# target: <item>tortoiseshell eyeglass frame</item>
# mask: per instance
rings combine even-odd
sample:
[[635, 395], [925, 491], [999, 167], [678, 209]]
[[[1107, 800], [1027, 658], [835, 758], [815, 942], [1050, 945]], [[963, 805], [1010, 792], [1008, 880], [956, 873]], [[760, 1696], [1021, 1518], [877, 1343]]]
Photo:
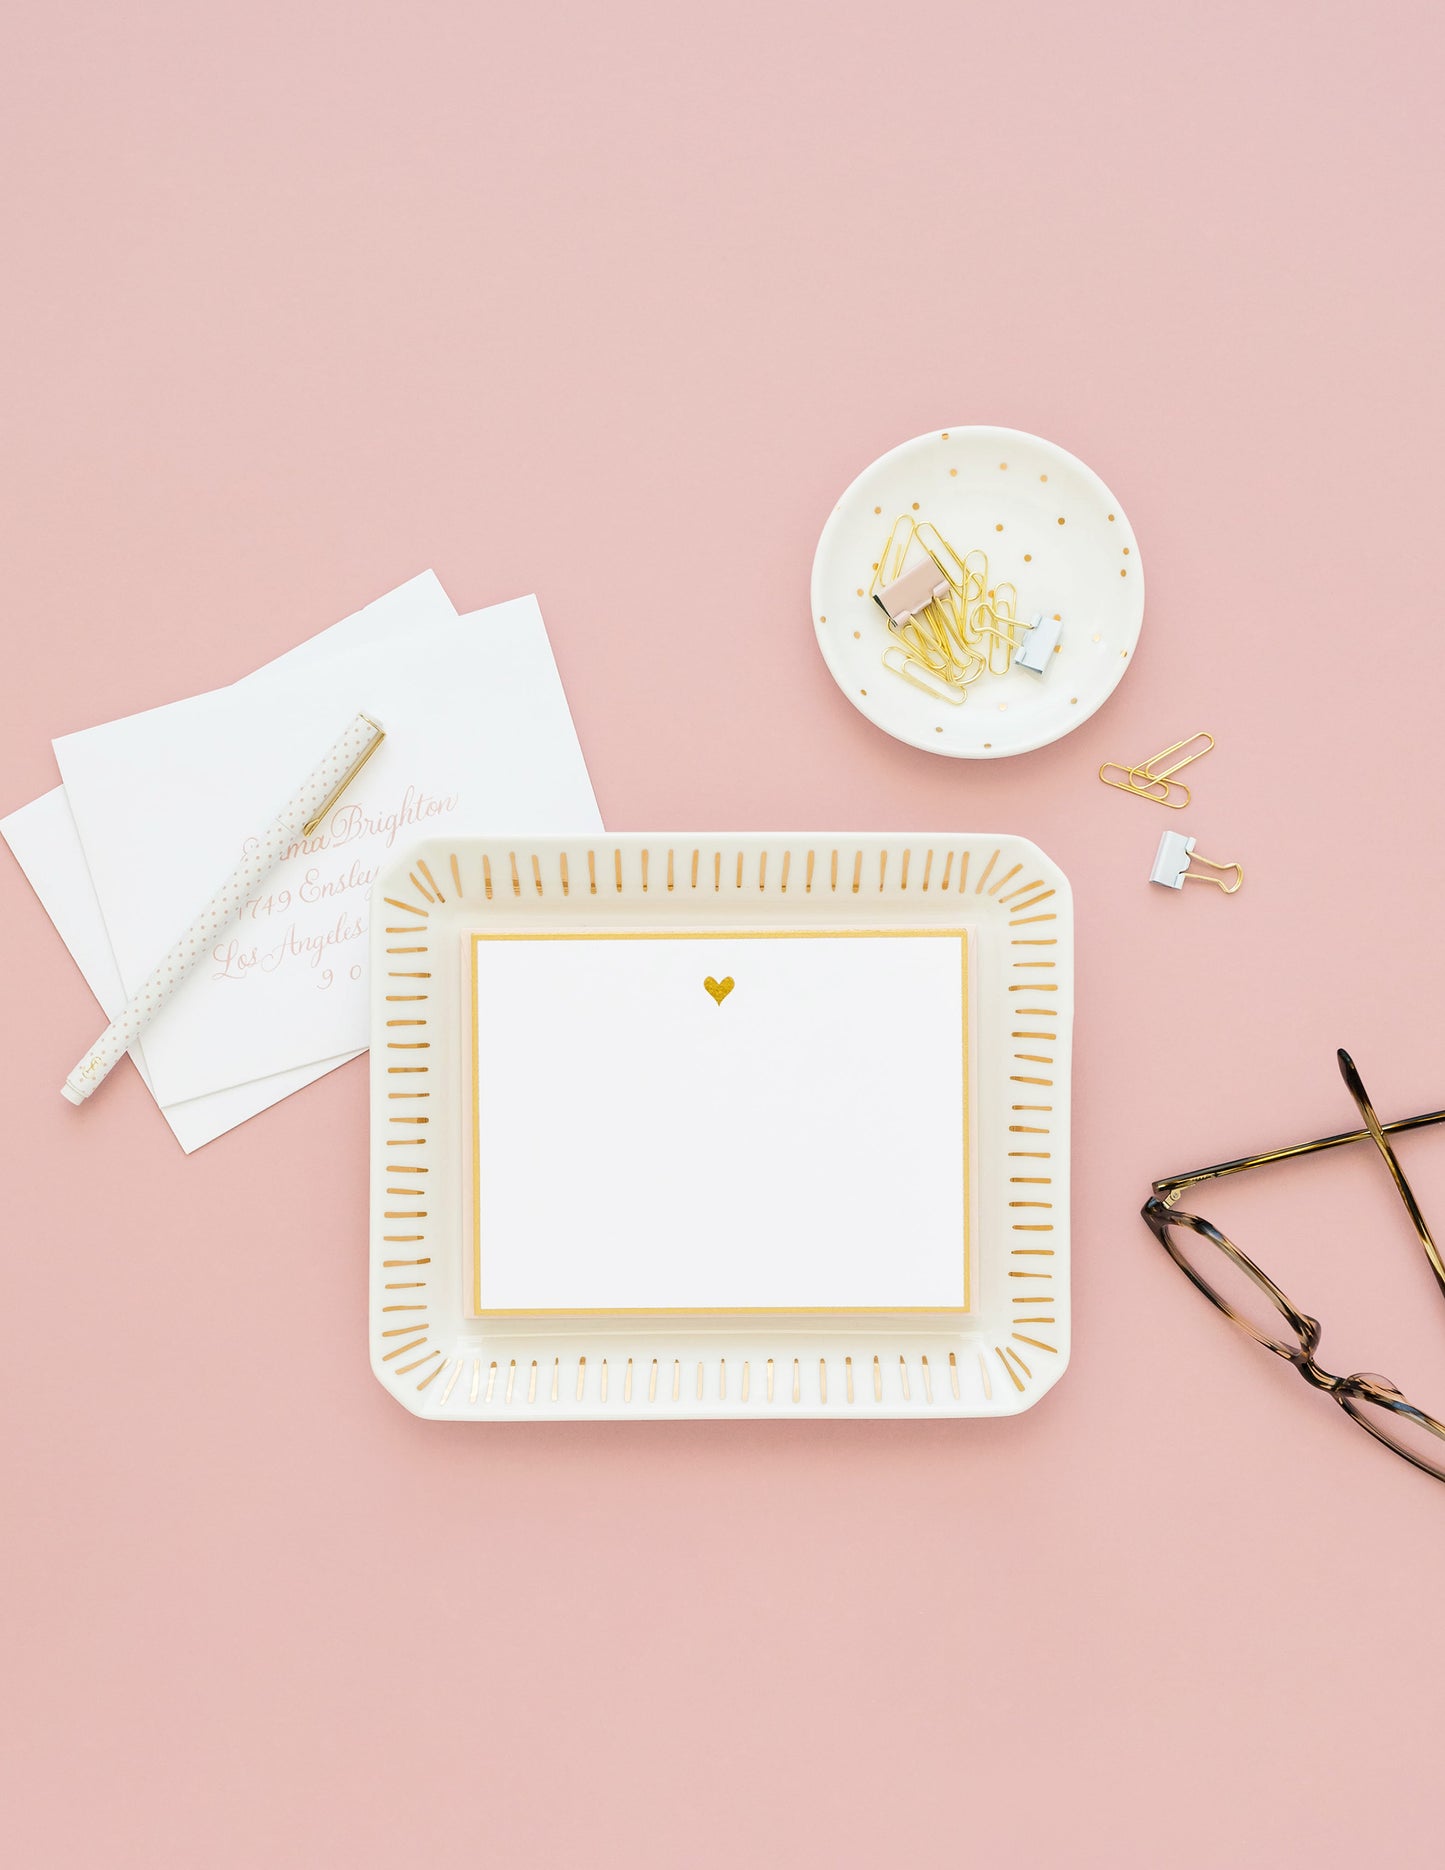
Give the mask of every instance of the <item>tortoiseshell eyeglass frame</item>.
[[[1253, 1261], [1208, 1220], [1174, 1206], [1187, 1191], [1205, 1181], [1371, 1139], [1387, 1166], [1441, 1291], [1445, 1296], [1445, 1265], [1390, 1141], [1391, 1136], [1445, 1123], [1445, 1109], [1381, 1125], [1353, 1062], [1343, 1049], [1337, 1055], [1342, 1076], [1366, 1127], [1157, 1180], [1141, 1212], [1152, 1232], [1195, 1287], [1251, 1338], [1293, 1365], [1311, 1386], [1328, 1394], [1377, 1441], [1425, 1473], [1445, 1482], [1445, 1424], [1412, 1405], [1389, 1380], [1374, 1374], [1332, 1375], [1315, 1359], [1321, 1336], [1320, 1322], [1300, 1310]], [[1215, 1290], [1172, 1238], [1173, 1228], [1187, 1229], [1224, 1255], [1261, 1290], [1289, 1330], [1275, 1338], [1260, 1330]], [[1430, 1454], [1416, 1451], [1422, 1435], [1435, 1436], [1441, 1448], [1438, 1461]], [[1398, 1419], [1402, 1440], [1395, 1441], [1382, 1424]], [[1411, 1446], [1402, 1438], [1413, 1430]]]

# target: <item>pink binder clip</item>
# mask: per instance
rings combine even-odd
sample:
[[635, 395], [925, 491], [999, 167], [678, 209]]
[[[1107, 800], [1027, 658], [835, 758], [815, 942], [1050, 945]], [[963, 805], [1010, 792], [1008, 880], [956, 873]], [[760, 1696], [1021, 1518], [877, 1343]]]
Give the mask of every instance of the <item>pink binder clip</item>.
[[874, 593], [875, 600], [888, 616], [890, 627], [896, 630], [935, 601], [949, 596], [950, 585], [933, 560], [929, 559]]

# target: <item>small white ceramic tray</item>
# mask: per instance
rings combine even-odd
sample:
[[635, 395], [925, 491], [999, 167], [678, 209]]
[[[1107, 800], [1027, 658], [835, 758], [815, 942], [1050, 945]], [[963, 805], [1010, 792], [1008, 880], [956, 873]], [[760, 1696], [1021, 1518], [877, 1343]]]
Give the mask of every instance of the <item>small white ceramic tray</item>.
[[[1061, 1375], [1069, 1354], [1069, 1109], [1073, 993], [1071, 895], [1063, 874], [1027, 840], [1009, 836], [782, 834], [658, 836], [434, 840], [413, 847], [377, 878], [372, 899], [370, 1353], [377, 1378], [412, 1413], [443, 1420], [976, 1416], [1014, 1414], [1032, 1405]], [[959, 929], [974, 936], [976, 1279], [968, 1316], [867, 1315], [471, 1317], [465, 1303], [471, 1016], [463, 955], [470, 930]]]
[[[873, 461], [843, 493], [819, 536], [810, 584], [814, 627], [824, 659], [847, 699], [883, 731], [922, 750], [962, 758], [994, 759], [1042, 747], [1076, 729], [1107, 700], [1131, 664], [1145, 609], [1143, 571], [1136, 538], [1119, 500], [1089, 467], [1059, 446], [1036, 436], [1005, 428], [959, 426], [919, 436]], [[895, 639], [867, 588], [894, 519], [912, 514], [937, 526], [960, 554], [981, 549], [988, 557], [990, 578], [1016, 584], [1020, 616], [1060, 617], [1060, 643], [1043, 677], [1016, 667], [977, 682], [959, 707], [923, 692], [881, 664], [882, 653]]]

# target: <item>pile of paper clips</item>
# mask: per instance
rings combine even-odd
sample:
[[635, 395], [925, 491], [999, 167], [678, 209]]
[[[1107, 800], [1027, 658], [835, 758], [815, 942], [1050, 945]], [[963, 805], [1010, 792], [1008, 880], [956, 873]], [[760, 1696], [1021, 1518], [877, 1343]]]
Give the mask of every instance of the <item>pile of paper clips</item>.
[[936, 698], [956, 706], [964, 704], [969, 687], [986, 675], [1003, 675], [1016, 664], [1042, 676], [1057, 639], [1057, 621], [1047, 630], [1040, 614], [1025, 624], [1018, 615], [1018, 591], [1012, 582], [991, 583], [988, 556], [979, 548], [960, 556], [932, 523], [907, 513], [894, 521], [867, 592], [884, 612], [895, 639], [883, 652], [883, 666]]

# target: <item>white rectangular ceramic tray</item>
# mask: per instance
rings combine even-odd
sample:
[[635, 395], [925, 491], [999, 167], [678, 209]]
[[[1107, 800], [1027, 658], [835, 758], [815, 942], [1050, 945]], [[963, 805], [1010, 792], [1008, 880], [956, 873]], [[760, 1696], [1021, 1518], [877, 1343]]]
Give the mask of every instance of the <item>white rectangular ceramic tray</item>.
[[[1071, 895], [1063, 874], [1027, 840], [1008, 836], [818, 834], [432, 839], [399, 856], [374, 884], [371, 919], [372, 1105], [370, 1348], [376, 1376], [413, 1413], [442, 1420], [975, 1416], [1013, 1414], [1032, 1405], [1060, 1376], [1069, 1353], [1069, 1103], [1073, 987]], [[471, 1044], [466, 936], [477, 930], [959, 929], [970, 929], [976, 963], [974, 1089], [975, 1276], [967, 1316], [857, 1314], [471, 1317], [466, 1304]], [[898, 1104], [880, 1099], [877, 1134], [883, 1144]], [[599, 1199], [626, 1199], [624, 1174]], [[545, 1226], [546, 1189], [538, 1189], [537, 1218]]]

